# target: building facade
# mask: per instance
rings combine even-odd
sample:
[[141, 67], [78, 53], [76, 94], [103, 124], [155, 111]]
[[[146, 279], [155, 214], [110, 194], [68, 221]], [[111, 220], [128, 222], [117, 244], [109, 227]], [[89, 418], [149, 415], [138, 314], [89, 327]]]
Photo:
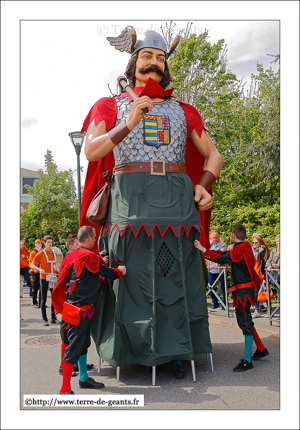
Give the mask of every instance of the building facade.
[[33, 196], [28, 194], [28, 192], [24, 186], [25, 185], [29, 185], [33, 187], [34, 185], [34, 181], [38, 179], [39, 179], [39, 174], [35, 171], [27, 169], [21, 168], [20, 171], [20, 211], [26, 210], [33, 197]]

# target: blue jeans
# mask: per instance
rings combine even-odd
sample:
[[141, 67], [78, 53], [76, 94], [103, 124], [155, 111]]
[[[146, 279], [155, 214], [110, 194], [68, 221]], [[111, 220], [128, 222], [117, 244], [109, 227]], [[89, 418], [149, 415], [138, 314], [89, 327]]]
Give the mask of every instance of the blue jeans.
[[[225, 282], [224, 275], [223, 273], [218, 282], [219, 282], [222, 290], [222, 299], [224, 303], [226, 303], [225, 292]], [[208, 283], [212, 286], [215, 281], [219, 275], [218, 273], [213, 273], [209, 272], [208, 275]], [[215, 295], [214, 295], [212, 291], [210, 294], [211, 295], [212, 303], [213, 306], [219, 303]]]
[[23, 275], [28, 287], [30, 287], [30, 296], [32, 296], [32, 286], [29, 271], [29, 267], [24, 267], [26, 268], [20, 268], [20, 274], [22, 277]]

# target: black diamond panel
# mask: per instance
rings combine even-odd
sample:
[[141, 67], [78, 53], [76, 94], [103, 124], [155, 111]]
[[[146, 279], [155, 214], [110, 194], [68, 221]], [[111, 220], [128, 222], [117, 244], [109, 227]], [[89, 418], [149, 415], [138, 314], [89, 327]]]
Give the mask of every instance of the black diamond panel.
[[166, 277], [171, 269], [175, 261], [175, 257], [171, 251], [168, 247], [165, 242], [163, 242], [158, 252], [157, 257], [158, 266], [159, 266], [164, 277]]

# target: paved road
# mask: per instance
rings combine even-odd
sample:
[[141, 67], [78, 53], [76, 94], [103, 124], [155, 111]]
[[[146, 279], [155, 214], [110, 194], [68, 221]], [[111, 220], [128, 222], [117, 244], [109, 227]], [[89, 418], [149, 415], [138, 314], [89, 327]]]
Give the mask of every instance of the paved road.
[[[173, 366], [168, 364], [157, 367], [156, 374], [156, 385], [152, 386], [151, 373], [144, 366], [130, 365], [121, 367], [120, 382], [116, 382], [116, 369], [106, 363], [101, 363], [101, 374], [98, 373], [98, 358], [93, 341], [88, 353], [88, 363], [94, 363], [97, 367], [89, 372], [90, 376], [104, 383], [106, 388], [100, 391], [79, 389], [77, 377], [72, 378], [72, 388], [76, 394], [86, 394], [116, 395], [123, 394], [144, 395], [145, 410], [278, 410], [280, 406], [279, 379], [279, 360], [280, 356], [279, 323], [275, 322], [271, 326], [268, 319], [263, 317], [255, 320], [257, 330], [270, 353], [269, 357], [254, 363], [254, 369], [241, 373], [231, 371], [243, 356], [244, 346], [244, 337], [237, 326], [231, 303], [229, 319], [223, 312], [209, 312], [210, 331], [213, 347], [213, 360], [214, 372], [211, 371], [210, 362], [206, 362], [206, 355], [195, 356], [196, 382], [193, 382], [191, 367], [188, 361], [183, 362], [187, 376], [182, 380], [176, 380], [173, 375]], [[23, 410], [23, 395], [32, 394], [59, 394], [62, 380], [58, 370], [60, 363], [60, 349], [59, 324], [43, 328], [40, 309], [34, 309], [27, 294], [21, 301], [21, 335], [20, 339], [21, 353], [21, 396], [20, 403]], [[37, 363], [45, 363], [42, 367]]]

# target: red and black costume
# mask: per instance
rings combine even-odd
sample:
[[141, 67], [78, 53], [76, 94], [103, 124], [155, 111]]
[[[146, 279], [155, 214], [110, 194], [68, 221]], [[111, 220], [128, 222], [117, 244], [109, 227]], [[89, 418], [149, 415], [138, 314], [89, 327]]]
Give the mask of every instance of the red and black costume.
[[240, 242], [235, 244], [234, 248], [230, 251], [214, 251], [206, 250], [204, 257], [219, 264], [232, 264], [231, 273], [231, 280], [232, 286], [228, 289], [228, 293], [232, 292], [233, 296], [233, 302], [236, 309], [236, 316], [238, 324], [244, 335], [254, 335], [254, 326], [250, 310], [250, 307], [255, 305], [255, 290], [260, 284], [260, 279], [254, 269], [255, 261], [250, 243], [248, 242]]
[[53, 293], [52, 301], [57, 313], [62, 313], [63, 305], [65, 298], [70, 303], [82, 309], [80, 322], [77, 327], [69, 323], [68, 336], [68, 346], [65, 351], [64, 358], [64, 362], [68, 362], [73, 364], [77, 363], [80, 356], [86, 354], [87, 350], [90, 345], [90, 321], [94, 314], [95, 305], [97, 301], [99, 288], [101, 286], [104, 277], [112, 280], [122, 278], [122, 272], [118, 269], [105, 267], [106, 264], [102, 258], [88, 249], [80, 246], [75, 250], [63, 261]]

